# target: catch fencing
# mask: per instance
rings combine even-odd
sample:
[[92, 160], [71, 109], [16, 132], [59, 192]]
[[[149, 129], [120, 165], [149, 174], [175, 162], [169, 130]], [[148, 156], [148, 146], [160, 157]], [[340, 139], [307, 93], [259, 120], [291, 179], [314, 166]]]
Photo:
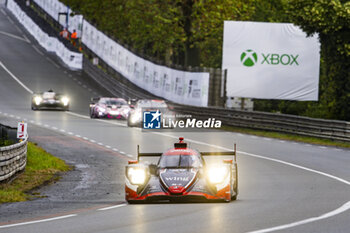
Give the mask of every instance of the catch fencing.
[[13, 176], [18, 172], [24, 170], [26, 165], [27, 157], [27, 138], [20, 142], [18, 142], [17, 135], [17, 129], [6, 126], [0, 124], [0, 138], [11, 140], [17, 143], [7, 146], [0, 147], [0, 182], [10, 179]]

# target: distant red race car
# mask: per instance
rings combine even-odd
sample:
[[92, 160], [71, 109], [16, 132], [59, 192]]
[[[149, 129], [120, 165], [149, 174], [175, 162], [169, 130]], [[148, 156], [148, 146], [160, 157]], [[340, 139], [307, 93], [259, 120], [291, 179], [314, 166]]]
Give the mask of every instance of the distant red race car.
[[[126, 200], [130, 203], [148, 202], [157, 201], [209, 201], [213, 200], [216, 201], [220, 200], [228, 202], [232, 200], [236, 200], [238, 193], [238, 174], [236, 158], [236, 148], [232, 151], [210, 152], [200, 152], [194, 149], [188, 148], [183, 138], [179, 137], [179, 142], [174, 144], [174, 148], [169, 149], [163, 153], [139, 153], [138, 147], [138, 160], [131, 160], [126, 167], [126, 182], [125, 186]], [[220, 163], [206, 164], [204, 156], [234, 156], [230, 159], [223, 159]], [[160, 157], [157, 164], [146, 164], [139, 161], [139, 157]]]
[[90, 117], [93, 118], [107, 118], [124, 119], [128, 119], [131, 108], [128, 104], [125, 99], [121, 98], [104, 97], [101, 97], [97, 98], [92, 98], [92, 102], [90, 105]]

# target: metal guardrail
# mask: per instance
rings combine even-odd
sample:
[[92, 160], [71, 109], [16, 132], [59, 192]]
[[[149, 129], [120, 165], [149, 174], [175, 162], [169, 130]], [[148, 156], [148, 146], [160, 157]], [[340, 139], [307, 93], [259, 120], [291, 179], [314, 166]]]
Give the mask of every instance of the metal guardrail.
[[174, 108], [175, 111], [191, 115], [199, 119], [206, 119], [210, 117], [221, 120], [223, 125], [260, 130], [288, 133], [305, 136], [308, 136], [346, 142], [350, 142], [350, 122], [334, 120], [329, 120], [305, 117], [285, 114], [280, 114], [263, 112], [249, 111], [245, 111], [221, 108], [213, 107], [199, 107], [175, 104], [171, 104]]
[[[27, 138], [22, 141], [9, 146], [0, 147], [0, 182], [8, 179], [14, 175], [21, 170], [25, 169], [27, 158]], [[11, 140], [18, 141], [15, 135], [13, 139], [14, 132], [13, 134], [14, 130], [16, 133], [16, 129], [12, 128], [2, 125], [0, 125], [1, 136], [4, 138], [5, 137]]]

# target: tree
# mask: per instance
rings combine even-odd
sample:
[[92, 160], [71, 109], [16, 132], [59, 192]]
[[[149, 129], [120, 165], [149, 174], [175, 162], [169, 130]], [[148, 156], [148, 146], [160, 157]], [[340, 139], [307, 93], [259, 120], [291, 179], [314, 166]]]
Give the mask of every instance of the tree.
[[288, 11], [291, 21], [302, 28], [308, 35], [318, 33], [321, 44], [321, 50], [322, 64], [320, 86], [320, 100], [318, 104], [310, 104], [307, 113], [312, 114], [313, 110], [318, 109], [318, 114], [324, 117], [329, 118], [346, 120], [350, 120], [350, 32], [349, 28], [350, 16], [350, 2], [337, 0], [290, 0], [288, 6]]

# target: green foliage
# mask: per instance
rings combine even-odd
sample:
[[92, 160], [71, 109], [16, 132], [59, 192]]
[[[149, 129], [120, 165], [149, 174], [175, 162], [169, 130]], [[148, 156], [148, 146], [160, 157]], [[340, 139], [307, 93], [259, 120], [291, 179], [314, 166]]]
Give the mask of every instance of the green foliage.
[[346, 1], [332, 0], [290, 0], [288, 6], [288, 13], [292, 22], [298, 25], [309, 35], [316, 33], [320, 35], [322, 64], [320, 80], [320, 102], [316, 105], [312, 103], [306, 111], [307, 114], [315, 114], [316, 109], [320, 117], [346, 120], [350, 120], [350, 32], [349, 28], [350, 16], [350, 2]]
[[86, 19], [93, 23], [101, 30], [117, 39], [121, 43], [126, 44], [138, 51], [166, 62], [184, 65], [215, 67], [221, 67], [221, 57], [223, 30], [223, 20], [247, 20], [254, 14], [254, 0], [197, 0], [165, 0], [161, 1], [157, 0], [113, 0], [109, 1], [97, 0], [63, 0], [64, 3], [68, 5], [75, 11], [84, 15]]

